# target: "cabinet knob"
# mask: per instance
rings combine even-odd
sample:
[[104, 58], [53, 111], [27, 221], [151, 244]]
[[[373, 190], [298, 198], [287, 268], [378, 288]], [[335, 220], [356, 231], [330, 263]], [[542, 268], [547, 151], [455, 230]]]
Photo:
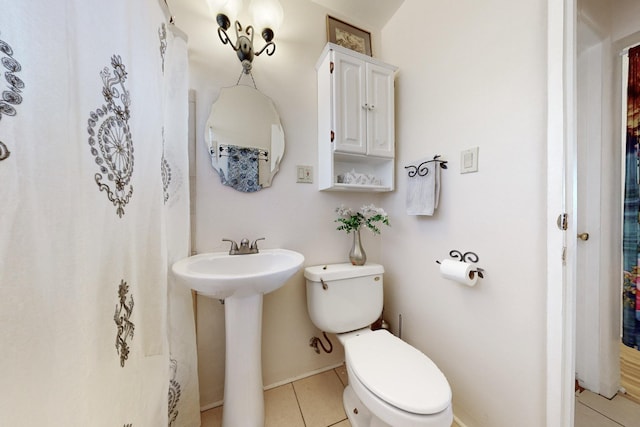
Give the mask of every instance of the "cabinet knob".
[[369, 108], [368, 104], [365, 104], [361, 107], [364, 109], [369, 109]]

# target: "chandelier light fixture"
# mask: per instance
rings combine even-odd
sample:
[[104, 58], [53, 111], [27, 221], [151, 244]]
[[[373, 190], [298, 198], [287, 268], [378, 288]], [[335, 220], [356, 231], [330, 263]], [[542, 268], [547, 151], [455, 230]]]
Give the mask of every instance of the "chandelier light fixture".
[[[269, 57], [275, 53], [276, 45], [273, 40], [276, 31], [282, 22], [283, 18], [283, 10], [278, 0], [250, 0], [249, 11], [253, 24], [243, 28], [237, 17], [242, 10], [242, 0], [207, 0], [212, 13], [216, 14], [216, 21], [218, 25], [218, 36], [223, 44], [228, 44], [236, 53], [242, 65], [244, 74], [251, 74], [253, 57], [266, 53]], [[265, 45], [257, 51], [254, 47], [254, 38], [255, 28], [260, 29]], [[228, 33], [233, 18], [236, 36], [234, 43]]]

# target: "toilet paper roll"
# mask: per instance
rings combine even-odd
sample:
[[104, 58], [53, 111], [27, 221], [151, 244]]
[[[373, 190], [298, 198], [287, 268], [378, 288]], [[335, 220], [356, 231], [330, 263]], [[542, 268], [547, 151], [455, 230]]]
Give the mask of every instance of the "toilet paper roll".
[[446, 259], [446, 260], [441, 261], [440, 268], [441, 275], [445, 278], [469, 286], [473, 286], [477, 283], [478, 277], [474, 265], [469, 263]]

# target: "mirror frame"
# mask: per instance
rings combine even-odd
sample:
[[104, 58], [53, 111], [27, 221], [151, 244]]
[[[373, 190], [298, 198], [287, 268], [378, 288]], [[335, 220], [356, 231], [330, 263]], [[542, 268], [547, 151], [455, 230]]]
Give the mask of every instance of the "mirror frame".
[[222, 88], [218, 97], [212, 104], [205, 130], [205, 140], [213, 168], [219, 175], [223, 184], [242, 192], [254, 192], [271, 186], [273, 178], [278, 171], [285, 149], [285, 137], [280, 118], [272, 100], [253, 87], [242, 85]]

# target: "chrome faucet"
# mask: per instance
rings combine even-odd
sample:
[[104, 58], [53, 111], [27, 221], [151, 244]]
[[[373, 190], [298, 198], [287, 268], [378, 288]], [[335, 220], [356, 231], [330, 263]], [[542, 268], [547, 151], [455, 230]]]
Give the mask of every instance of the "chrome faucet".
[[261, 240], [265, 240], [265, 237], [256, 239], [250, 246], [250, 241], [244, 237], [240, 242], [240, 246], [234, 241], [230, 239], [224, 238], [223, 237], [222, 241], [230, 242], [231, 244], [229, 255], [235, 255], [252, 254], [259, 253], [257, 242]]

